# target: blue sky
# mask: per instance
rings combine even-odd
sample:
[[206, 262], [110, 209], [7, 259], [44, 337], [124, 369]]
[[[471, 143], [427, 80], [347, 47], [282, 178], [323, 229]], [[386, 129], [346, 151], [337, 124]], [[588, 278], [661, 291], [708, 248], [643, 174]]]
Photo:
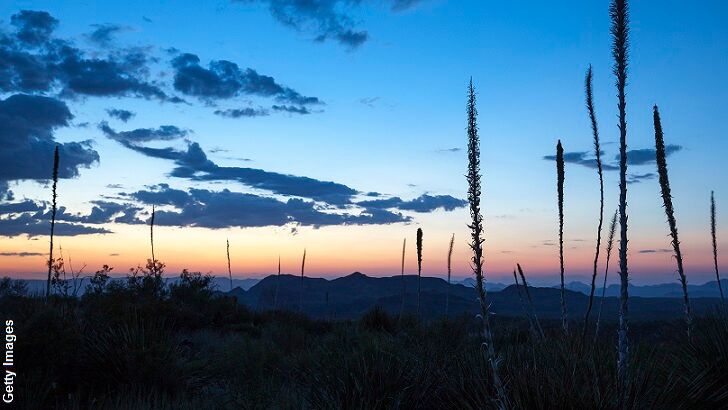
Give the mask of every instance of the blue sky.
[[[241, 254], [255, 253], [255, 261], [239, 268], [240, 276], [266, 272], [266, 262], [282, 249], [290, 254], [291, 265], [302, 247], [314, 247], [324, 260], [311, 271], [325, 276], [355, 269], [380, 274], [396, 272], [398, 243], [421, 226], [432, 240], [432, 261], [425, 272], [441, 275], [449, 234], [456, 233], [456, 273], [467, 275], [467, 210], [457, 201], [465, 198], [465, 90], [470, 76], [477, 86], [484, 180], [484, 206], [489, 244], [485, 258], [494, 278], [505, 278], [514, 262], [521, 261], [546, 282], [556, 271], [555, 249], [548, 242], [556, 239], [554, 163], [542, 158], [553, 154], [556, 140], [561, 139], [567, 152], [593, 151], [583, 92], [584, 73], [590, 63], [594, 69], [595, 100], [606, 159], [612, 162], [616, 153], [616, 101], [611, 70], [608, 1], [579, 2], [385, 1], [270, 1], [77, 3], [23, 1], [0, 5], [0, 26], [5, 34], [17, 29], [10, 19], [22, 10], [45, 11], [59, 21], [51, 37], [68, 41], [87, 58], [105, 58], [135, 51], [147, 57], [138, 77], [186, 103], [179, 103], [121, 93], [100, 96], [63, 92], [63, 84], [30, 92], [64, 102], [74, 117], [68, 125], [54, 129], [53, 140], [60, 142], [91, 140], [100, 160], [62, 183], [61, 204], [71, 212], [86, 216], [100, 198], [146, 209], [151, 205], [128, 195], [164, 182], [176, 190], [229, 191], [285, 201], [297, 197], [232, 181], [198, 181], [170, 176], [175, 162], [146, 156], [115, 141], [98, 127], [104, 120], [116, 133], [172, 125], [180, 130], [179, 138], [144, 141], [146, 147], [185, 149], [195, 142], [217, 166], [248, 168], [335, 182], [363, 193], [374, 192], [408, 201], [427, 193], [453, 205], [417, 212], [406, 204], [386, 210], [400, 219], [377, 217], [371, 225], [321, 226], [291, 223], [254, 228], [215, 221], [216, 230], [185, 226], [204, 223], [194, 218], [167, 228], [170, 266], [216, 271], [224, 268], [221, 259], [185, 256], [186, 243], [204, 237], [202, 252], [217, 249], [220, 238], [229, 237]], [[629, 149], [651, 149], [654, 144], [651, 116], [652, 104], [660, 105], [667, 143], [679, 147], [668, 159], [689, 277], [698, 282], [710, 280], [709, 241], [707, 234], [709, 191], [716, 190], [720, 227], [728, 224], [721, 211], [726, 189], [726, 140], [723, 129], [728, 71], [728, 7], [722, 2], [643, 1], [632, 4], [631, 60], [628, 93]], [[174, 59], [186, 53], [197, 55], [202, 70], [212, 61], [228, 61], [273, 78], [278, 85], [323, 102], [299, 105], [243, 92], [229, 98], [203, 98], [175, 85]], [[669, 245], [655, 178], [630, 185], [630, 249], [634, 255], [635, 283], [673, 280], [671, 255], [661, 251]], [[576, 281], [587, 274], [595, 235], [598, 193], [595, 170], [571, 163], [567, 168], [566, 238], [574, 241], [567, 250], [567, 266]], [[98, 224], [68, 221], [113, 233], [65, 237], [66, 247], [96, 264], [115, 252], [122, 267], [144, 259], [144, 227], [107, 221]], [[43, 253], [48, 238], [6, 229], [0, 239], [9, 254], [27, 251]], [[48, 198], [44, 183], [8, 178], [15, 202]], [[3, 273], [42, 271], [42, 259], [8, 256], [0, 258]], [[616, 204], [617, 172], [606, 172], [607, 215]], [[228, 118], [214, 112], [244, 108], [267, 111], [267, 116]], [[326, 201], [315, 204], [322, 212], [355, 213], [363, 209], [341, 209]], [[101, 27], [113, 28], [107, 42], [91, 41], [90, 34]], [[107, 109], [125, 109], [136, 114], [126, 122], [108, 116]], [[654, 163], [630, 166], [631, 175], [654, 174]], [[274, 105], [306, 109], [309, 114], [275, 112]], [[331, 255], [356, 245], [359, 255], [342, 258]], [[28, 90], [4, 87], [2, 100]], [[352, 202], [373, 199], [359, 195]]]

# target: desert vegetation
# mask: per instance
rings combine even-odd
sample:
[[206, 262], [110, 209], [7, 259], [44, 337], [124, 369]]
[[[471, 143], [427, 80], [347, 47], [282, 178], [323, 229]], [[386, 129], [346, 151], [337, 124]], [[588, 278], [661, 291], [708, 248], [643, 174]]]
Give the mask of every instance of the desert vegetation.
[[[241, 303], [240, 290], [233, 287], [229, 240], [225, 240], [230, 292], [216, 290], [211, 275], [182, 270], [172, 282], [165, 281], [166, 265], [154, 254], [154, 206], [149, 220], [151, 259], [115, 279], [108, 264], [89, 276], [82, 295], [84, 267], [75, 271], [68, 254], [68, 271], [62, 250], [54, 260], [53, 246], [59, 155], [54, 153], [48, 280], [44, 296], [30, 294], [23, 282], [5, 278], [0, 281], [0, 312], [16, 321], [18, 342], [18, 406], [22, 408], [285, 409], [444, 409], [603, 409], [728, 408], [728, 320], [722, 308], [704, 316], [692, 313], [668, 177], [663, 130], [657, 106], [653, 112], [657, 170], [683, 297], [684, 319], [630, 322], [628, 285], [627, 148], [626, 96], [629, 38], [629, 17], [627, 0], [613, 0], [610, 9], [619, 134], [619, 199], [607, 233], [601, 296], [595, 296], [601, 255], [605, 200], [599, 136], [592, 92], [592, 68], [588, 69], [585, 81], [586, 104], [592, 131], [600, 193], [595, 254], [582, 332], [568, 330], [581, 312], [570, 302], [571, 319], [567, 314], [566, 263], [564, 259], [565, 159], [560, 139], [556, 146], [556, 164], [560, 287], [554, 305], [560, 315], [549, 319], [540, 314], [534, 295], [543, 290], [529, 285], [520, 262], [513, 271], [514, 289], [522, 312], [521, 316], [498, 315], [486, 286], [488, 278], [482, 195], [481, 143], [479, 134], [476, 86], [471, 78], [466, 95], [467, 170], [466, 175], [469, 216], [469, 260], [475, 282], [468, 294], [477, 300], [477, 308], [455, 313], [451, 281], [454, 233], [447, 249], [447, 291], [436, 304], [445, 314], [428, 314], [428, 288], [423, 289], [423, 229], [416, 230], [416, 308], [406, 309], [406, 239], [402, 242], [401, 296], [396, 275], [390, 310], [375, 305], [359, 317], [335, 320], [325, 292], [325, 315], [307, 315], [306, 264], [306, 248], [301, 259], [300, 275], [282, 275], [279, 256], [277, 274], [264, 278], [273, 285], [253, 306]], [[618, 228], [620, 297], [618, 313], [608, 316], [604, 308], [610, 261]], [[713, 264], [720, 287], [714, 198], [711, 191], [711, 232]], [[599, 298], [593, 338], [590, 331], [590, 318], [595, 298]], [[282, 284], [288, 277], [297, 285], [292, 292]]]

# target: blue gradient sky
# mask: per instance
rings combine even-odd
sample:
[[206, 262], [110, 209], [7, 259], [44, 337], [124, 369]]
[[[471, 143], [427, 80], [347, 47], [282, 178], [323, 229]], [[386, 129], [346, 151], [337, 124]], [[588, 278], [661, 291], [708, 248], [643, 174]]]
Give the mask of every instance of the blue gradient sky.
[[[464, 108], [467, 80], [472, 76], [478, 90], [486, 227], [486, 268], [493, 279], [506, 281], [514, 262], [522, 262], [538, 283], [555, 281], [557, 269], [556, 228], [555, 165], [542, 157], [552, 155], [560, 138], [567, 152], [592, 151], [592, 139], [584, 103], [583, 80], [588, 64], [593, 64], [596, 107], [606, 160], [612, 163], [617, 150], [616, 101], [611, 66], [608, 1], [512, 2], [423, 0], [402, 11], [394, 11], [388, 1], [363, 2], [357, 6], [334, 2], [356, 30], [366, 30], [370, 38], [355, 49], [335, 41], [315, 42], [316, 30], [296, 30], [277, 22], [264, 2], [158, 2], [138, 1], [93, 3], [22, 1], [0, 4], [1, 27], [10, 31], [9, 17], [21, 10], [45, 10], [60, 21], [56, 36], [74, 41], [80, 49], [94, 51], [84, 36], [98, 24], [117, 24], [125, 28], [114, 36], [113, 47], [144, 46], [159, 61], [150, 64], [151, 76], [173, 92], [169, 48], [198, 55], [204, 67], [211, 60], [228, 60], [275, 78], [277, 82], [325, 102], [308, 115], [271, 114], [265, 117], [231, 119], [214, 114], [215, 109], [270, 105], [270, 99], [243, 96], [210, 104], [185, 96], [189, 104], [172, 104], [130, 97], [80, 97], [64, 100], [80, 125], [56, 129], [55, 138], [61, 142], [92, 139], [101, 161], [71, 180], [61, 180], [61, 204], [76, 212], [89, 212], [92, 200], [164, 182], [177, 189], [199, 188], [251, 192], [239, 183], [194, 182], [169, 176], [173, 163], [140, 155], [105, 137], [96, 124], [105, 120], [117, 131], [172, 125], [191, 131], [187, 138], [200, 144], [212, 160], [221, 165], [250, 167], [341, 183], [363, 192], [374, 191], [410, 200], [424, 193], [465, 198], [466, 141]], [[718, 206], [719, 246], [726, 250], [728, 220], [727, 141], [724, 129], [728, 91], [728, 5], [724, 2], [639, 1], [632, 4], [631, 60], [628, 93], [628, 148], [653, 149], [652, 104], [660, 105], [667, 143], [683, 147], [667, 159], [690, 282], [699, 283], [712, 279], [707, 214], [710, 191], [715, 189]], [[357, 270], [373, 274], [397, 273], [401, 238], [408, 237], [410, 257], [414, 255], [414, 232], [419, 225], [425, 230], [425, 274], [442, 275], [450, 233], [456, 233], [455, 273], [468, 276], [467, 209], [422, 213], [407, 213], [413, 221], [387, 225], [331, 227], [283, 227], [206, 229], [165, 227], [159, 229], [159, 255], [174, 272], [184, 267], [222, 273], [225, 268], [223, 249], [225, 238], [231, 238], [239, 277], [270, 273], [280, 252], [293, 271], [303, 247], [309, 248], [309, 275], [335, 275]], [[656, 178], [629, 185], [630, 245], [634, 283], [668, 282], [675, 279], [667, 234]], [[598, 206], [597, 171], [568, 163], [566, 189], [567, 280], [585, 280], [593, 254]], [[62, 237], [62, 246], [94, 268], [109, 259], [121, 272], [147, 258], [145, 226], [104, 224], [114, 234]], [[0, 257], [0, 272], [33, 276], [43, 270], [43, 257], [7, 256]], [[47, 236], [0, 237], [4, 252], [47, 252]], [[11, 181], [16, 200], [48, 198], [47, 187], [34, 181]], [[617, 172], [606, 172], [606, 220], [617, 203]], [[107, 118], [105, 109], [120, 108], [137, 113], [127, 124]], [[630, 167], [631, 174], [655, 173], [655, 163]], [[182, 140], [151, 145], [184, 147]]]

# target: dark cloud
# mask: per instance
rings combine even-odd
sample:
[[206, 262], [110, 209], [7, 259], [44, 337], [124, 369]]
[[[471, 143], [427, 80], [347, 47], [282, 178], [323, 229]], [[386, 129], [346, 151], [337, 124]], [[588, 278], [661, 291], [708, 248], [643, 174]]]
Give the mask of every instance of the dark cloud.
[[154, 223], [163, 226], [183, 226], [212, 228], [280, 226], [294, 224], [311, 226], [389, 224], [409, 221], [411, 219], [400, 214], [378, 209], [366, 209], [358, 214], [325, 212], [317, 207], [316, 203], [296, 198], [283, 200], [246, 193], [232, 192], [226, 189], [218, 192], [201, 189], [179, 190], [163, 184], [148, 190], [143, 190], [128, 194], [132, 198], [150, 205], [169, 205], [174, 207], [175, 211], [157, 210]]
[[48, 13], [44, 11], [37, 11], [23, 10], [11, 17], [11, 24], [17, 28], [16, 36], [19, 40], [29, 45], [36, 46], [48, 41], [52, 33], [58, 24], [58, 20], [54, 18]]
[[224, 60], [211, 61], [206, 68], [201, 66], [199, 57], [193, 54], [186, 53], [175, 57], [172, 61], [172, 66], [175, 70], [174, 77], [174, 88], [186, 95], [194, 96], [206, 101], [210, 101], [218, 99], [227, 99], [242, 95], [251, 95], [263, 97], [271, 97], [280, 102], [301, 105], [321, 104], [323, 102], [316, 97], [304, 96], [292, 89], [281, 85], [272, 77], [260, 74], [251, 68], [242, 69], [235, 63]]
[[[341, 205], [351, 203], [351, 198], [359, 192], [343, 184], [305, 177], [276, 173], [253, 168], [241, 167], [227, 167], [219, 166], [209, 159], [198, 143], [193, 142], [189, 144], [186, 151], [177, 150], [173, 148], [155, 148], [140, 146], [120, 141], [128, 148], [151, 157], [165, 159], [174, 161], [177, 166], [172, 172], [171, 176], [198, 181], [234, 181], [255, 188], [269, 191], [276, 194], [301, 197], [329, 203]], [[105, 132], [109, 137], [122, 134], [116, 132], [105, 124]]]
[[303, 106], [280, 105], [273, 105], [272, 108], [274, 111], [291, 113], [292, 114], [297, 114], [304, 115], [312, 113], [309, 109]]
[[[370, 0], [233, 0], [244, 3], [259, 3], [267, 6], [271, 14], [278, 22], [299, 32], [313, 34], [315, 42], [335, 41], [349, 49], [356, 49], [369, 39], [368, 31], [356, 28], [355, 19], [350, 14], [352, 7], [365, 3], [374, 3]], [[399, 12], [412, 8], [422, 0], [385, 0], [384, 3], [388, 5], [392, 12]]]
[[[88, 226], [109, 223], [140, 224], [144, 222], [137, 216], [143, 209], [132, 204], [103, 201], [92, 201], [93, 206], [89, 214], [81, 214], [69, 213], [64, 206], [57, 208], [55, 234], [62, 236], [73, 236], [89, 234], [103, 234], [112, 232], [104, 228]], [[24, 234], [30, 236], [48, 235], [50, 231], [51, 209], [48, 203], [25, 200], [20, 202], [0, 204], [0, 236], [6, 236], [10, 237]]]
[[436, 152], [441, 153], [455, 153], [463, 151], [463, 149], [458, 147], [452, 147], [454, 148], [440, 149], [436, 150]]
[[645, 249], [639, 251], [640, 254], [644, 254], [661, 253], [670, 253], [673, 251], [670, 249]]
[[114, 35], [120, 32], [128, 29], [127, 27], [114, 24], [95, 24], [91, 26], [95, 29], [87, 36], [89, 40], [99, 45], [104, 46], [108, 46], [113, 40]]
[[107, 109], [106, 111], [110, 117], [118, 119], [122, 121], [122, 122], [126, 122], [130, 119], [134, 117], [136, 115], [134, 112], [122, 109]]
[[653, 173], [645, 173], [643, 174], [632, 174], [628, 175], [627, 179], [627, 183], [630, 184], [639, 183], [643, 181], [654, 179], [657, 175]]
[[180, 98], [168, 96], [156, 83], [145, 80], [149, 74], [149, 57], [146, 50], [138, 48], [126, 49], [109, 49], [104, 55], [96, 53], [91, 57], [68, 41], [54, 37], [52, 32], [59, 22], [46, 12], [22, 11], [11, 17], [11, 22], [18, 29], [12, 33], [5, 33], [0, 30], [0, 91], [30, 93], [59, 91], [63, 97], [90, 96], [111, 96], [118, 97], [127, 96], [157, 99], [172, 102], [182, 102]]
[[449, 211], [465, 206], [467, 202], [464, 200], [458, 199], [448, 195], [443, 195], [433, 196], [424, 194], [419, 197], [413, 199], [409, 201], [405, 201], [398, 197], [394, 197], [386, 199], [381, 199], [357, 202], [357, 205], [367, 208], [386, 209], [395, 209], [411, 211], [422, 213], [431, 212], [437, 209], [442, 209]]
[[[627, 151], [627, 160], [629, 165], [647, 165], [655, 162], [655, 149], [636, 149]], [[564, 155], [564, 162], [581, 165], [589, 168], [596, 169], [597, 167], [596, 161], [591, 152], [566, 152]], [[619, 169], [618, 163], [619, 159], [618, 154], [613, 157], [615, 163], [602, 162], [602, 168], [606, 171], [613, 171]], [[668, 156], [681, 150], [684, 147], [677, 145], [666, 145], [666, 154]], [[544, 160], [555, 161], [555, 155], [548, 155], [543, 157]], [[601, 156], [604, 157], [603, 151]]]
[[[627, 160], [629, 165], [644, 165], [654, 163], [656, 162], [656, 153], [654, 149], [638, 149], [634, 150], [629, 150], [627, 153]], [[670, 156], [672, 154], [682, 150], [683, 146], [668, 144], [665, 148], [665, 152], [666, 156]], [[615, 161], [619, 160], [619, 155], [615, 156]]]
[[[564, 152], [564, 163], [570, 163], [584, 166], [589, 168], [596, 169], [597, 167], [596, 159], [592, 155], [592, 153], [588, 152]], [[617, 170], [620, 168], [616, 165], [610, 164], [602, 161], [602, 170], [609, 171]], [[543, 157], [544, 160], [555, 161], [556, 157], [553, 155], [548, 155]], [[601, 153], [602, 157], [604, 154], [602, 151]]]
[[102, 122], [99, 127], [108, 138], [115, 140], [125, 145], [139, 145], [137, 144], [153, 141], [166, 141], [184, 138], [189, 132], [172, 125], [163, 125], [155, 129], [149, 128], [140, 128], [129, 131], [117, 132], [112, 129], [106, 122]]
[[331, 39], [350, 49], [354, 49], [362, 45], [369, 37], [367, 30], [357, 30], [351, 16], [339, 11], [346, 6], [359, 3], [345, 0], [238, 0], [245, 3], [259, 3], [267, 5], [272, 16], [280, 23], [301, 32], [313, 33], [317, 42], [323, 42]]
[[[22, 235], [26, 235], [29, 237], [41, 236], [50, 234], [50, 223], [47, 221], [41, 221], [28, 214], [24, 214], [17, 217], [0, 219], [0, 236], [12, 237]], [[104, 228], [90, 227], [78, 224], [62, 222], [56, 222], [55, 227], [54, 235], [59, 236], [75, 236], [91, 234], [106, 234], [112, 232]]]
[[64, 102], [47, 97], [17, 94], [0, 101], [0, 181], [27, 179], [42, 180], [51, 179], [53, 163], [53, 151], [57, 145], [59, 149], [59, 178], [72, 178], [78, 176], [80, 168], [87, 168], [99, 161], [99, 154], [91, 148], [90, 142], [72, 142], [59, 144], [55, 142], [54, 131], [59, 128], [68, 126], [72, 116]]
[[269, 115], [268, 110], [261, 108], [256, 109], [248, 107], [244, 108], [234, 109], [220, 110], [216, 110], [214, 113], [221, 116], [230, 118], [253, 117], [265, 116]]
[[0, 256], [24, 257], [29, 257], [44, 256], [47, 254], [35, 252], [0, 252]]

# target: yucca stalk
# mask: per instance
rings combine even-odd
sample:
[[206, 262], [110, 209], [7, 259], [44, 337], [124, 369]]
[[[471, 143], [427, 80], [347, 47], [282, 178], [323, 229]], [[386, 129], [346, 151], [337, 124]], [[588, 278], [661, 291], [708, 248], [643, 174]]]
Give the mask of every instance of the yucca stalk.
[[536, 326], [541, 339], [545, 338], [544, 332], [540, 324], [537, 314], [529, 289], [525, 275], [520, 263], [517, 263], [518, 272], [521, 278], [521, 281], [524, 287], [531, 314]]
[[231, 292], [233, 288], [233, 283], [231, 271], [230, 250], [230, 248], [229, 239], [226, 239], [227, 262], [230, 284], [230, 288]]
[[517, 274], [514, 268], [513, 273], [514, 281], [516, 288], [519, 300], [522, 310], [524, 314], [528, 320], [529, 324], [529, 330], [533, 338], [536, 339], [538, 335], [536, 331], [530, 311], [526, 306], [520, 286]]
[[153, 265], [155, 261], [156, 262], [154, 251], [154, 230], [155, 212], [155, 208], [153, 204], [152, 209], [152, 211], [150, 221], [150, 234], [151, 254]]
[[53, 253], [54, 247], [53, 243], [54, 239], [55, 222], [57, 211], [57, 187], [59, 163], [59, 147], [56, 145], [54, 152], [54, 159], [52, 175], [52, 204], [51, 219], [50, 244], [48, 266], [48, 274], [46, 292], [46, 299], [50, 297], [51, 279], [53, 264]]
[[482, 322], [484, 344], [487, 360], [490, 365], [492, 386], [496, 393], [498, 407], [504, 409], [509, 407], [505, 387], [500, 378], [498, 369], [499, 361], [495, 351], [490, 323], [490, 309], [484, 284], [483, 263], [483, 219], [480, 208], [481, 185], [480, 166], [480, 146], [477, 124], [477, 115], [475, 89], [471, 78], [469, 85], [467, 109], [468, 124], [467, 128], [468, 140], [468, 156], [469, 162], [466, 176], [468, 184], [468, 199], [471, 218], [471, 222], [468, 226], [471, 231], [471, 241], [470, 246], [473, 252], [472, 267], [476, 280], [475, 287], [479, 301], [480, 309], [480, 318]]
[[671, 239], [671, 244], [673, 248], [677, 266], [677, 270], [682, 289], [683, 295], [684, 311], [688, 338], [691, 338], [692, 328], [692, 316], [688, 292], [686, 276], [684, 270], [683, 261], [675, 218], [669, 181], [663, 132], [658, 107], [655, 105], [653, 109], [653, 115], [655, 134], [656, 160], [662, 199], [670, 232]]
[[620, 247], [619, 252], [620, 274], [620, 299], [618, 341], [618, 369], [617, 373], [620, 384], [620, 395], [623, 400], [627, 390], [629, 354], [628, 325], [628, 282], [629, 278], [627, 253], [628, 249], [627, 184], [626, 176], [627, 172], [627, 136], [626, 113], [626, 95], [625, 90], [627, 82], [629, 17], [627, 0], [613, 0], [610, 6], [611, 27], [610, 31], [613, 42], [612, 53], [614, 60], [613, 73], [615, 74], [618, 100], [618, 110], [620, 138], [620, 151], [619, 158], [620, 180], [619, 187], [620, 191], [619, 200]]
[[404, 274], [405, 262], [406, 242], [406, 238], [404, 238], [403, 243], [402, 249], [401, 268], [401, 279], [402, 285], [401, 304], [400, 309], [399, 320], [401, 320], [404, 311], [405, 301], [406, 284]]
[[280, 285], [281, 275], [281, 263], [280, 256], [279, 254], [278, 263], [278, 268], [276, 280], [276, 284], [274, 296], [274, 310], [277, 310], [278, 302], [278, 297]]
[[301, 271], [300, 301], [299, 306], [299, 311], [303, 313], [303, 305], [304, 283], [304, 275], [305, 269], [306, 253], [306, 249], [304, 249], [302, 260]]
[[419, 317], [421, 314], [421, 279], [422, 257], [422, 247], [423, 233], [421, 228], [417, 228], [416, 241], [417, 254], [418, 270], [418, 280], [417, 303], [417, 313]]
[[558, 212], [559, 222], [559, 251], [560, 273], [560, 292], [561, 314], [562, 330], [564, 334], [568, 334], [568, 323], [565, 296], [564, 264], [563, 239], [564, 213], [564, 191], [565, 169], [564, 152], [560, 139], [557, 143], [556, 151], [557, 179]]
[[610, 259], [613, 247], [614, 237], [616, 229], [616, 224], [618, 213], [618, 208], [614, 213], [610, 223], [607, 245], [606, 256], [606, 263], [604, 276], [604, 280], [600, 302], [597, 319], [595, 326], [595, 339], [598, 338], [601, 317], [606, 290]]
[[445, 314], [446, 318], [449, 317], [449, 299], [451, 279], [451, 264], [454, 242], [454, 234], [453, 232], [449, 246], [447, 261], [447, 282], [446, 299]]
[[601, 236], [603, 224], [604, 204], [604, 186], [600, 144], [599, 138], [598, 127], [594, 108], [592, 86], [592, 79], [593, 75], [591, 66], [590, 65], [586, 76], [585, 83], [586, 103], [589, 115], [592, 130], [597, 170], [600, 186], [600, 206], [595, 255], [593, 265], [593, 272], [591, 280], [591, 286], [587, 310], [585, 315], [582, 338], [585, 339], [589, 323], [589, 319], [593, 304], [600, 252], [601, 244]]
[[711, 234], [713, 255], [714, 269], [719, 290], [721, 299], [721, 305], [723, 310], [725, 311], [725, 301], [718, 266], [717, 250], [716, 229], [716, 209], [714, 197], [714, 193], [715, 192], [711, 191]]

